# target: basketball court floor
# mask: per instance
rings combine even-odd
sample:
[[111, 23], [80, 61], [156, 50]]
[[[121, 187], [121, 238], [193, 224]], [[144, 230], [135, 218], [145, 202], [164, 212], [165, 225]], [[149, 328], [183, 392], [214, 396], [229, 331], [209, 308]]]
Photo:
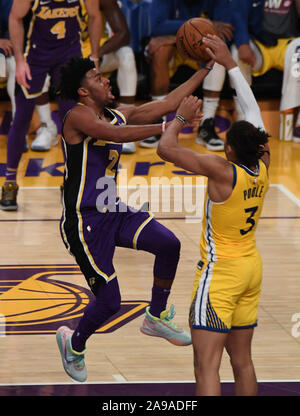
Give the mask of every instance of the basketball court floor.
[[[63, 173], [63, 161], [59, 144], [46, 153], [24, 152], [19, 170], [18, 183], [20, 187], [18, 212], [0, 212], [0, 396], [156, 396], [193, 396], [194, 382], [192, 347], [177, 347], [163, 340], [146, 336], [140, 333], [139, 328], [145, 308], [149, 303], [152, 284], [153, 256], [148, 253], [120, 248], [116, 249], [114, 264], [117, 272], [122, 296], [122, 310], [88, 340], [86, 358], [88, 381], [83, 384], [73, 382], [64, 372], [55, 339], [55, 330], [62, 325], [75, 326], [91, 294], [74, 260], [65, 249], [59, 234], [59, 221], [61, 214], [60, 189]], [[270, 142], [271, 151], [270, 186], [257, 232], [257, 244], [263, 258], [264, 272], [258, 324], [253, 341], [253, 357], [259, 382], [259, 394], [275, 396], [300, 395], [300, 144], [278, 141], [278, 102], [260, 102], [266, 127], [272, 135]], [[181, 257], [170, 300], [176, 307], [176, 323], [188, 329], [188, 314], [195, 269], [198, 260], [203, 197], [206, 183], [203, 177], [194, 175], [160, 159], [154, 149], [145, 149], [138, 147], [134, 155], [122, 155], [119, 182], [119, 192], [122, 199], [137, 207], [148, 201], [155, 217], [176, 234], [182, 243]], [[4, 182], [9, 104], [0, 103], [0, 186]], [[228, 357], [224, 352], [220, 374], [224, 396], [233, 394], [233, 377]], [[217, 124], [221, 137], [225, 135], [233, 116], [231, 102], [222, 102], [217, 119]], [[185, 131], [179, 136], [182, 144], [203, 153], [207, 152], [204, 147], [195, 143], [195, 131]], [[36, 129], [38, 122], [35, 114], [32, 123], [30, 133]], [[35, 136], [29, 134], [29, 145]], [[53, 104], [53, 119], [57, 115]]]

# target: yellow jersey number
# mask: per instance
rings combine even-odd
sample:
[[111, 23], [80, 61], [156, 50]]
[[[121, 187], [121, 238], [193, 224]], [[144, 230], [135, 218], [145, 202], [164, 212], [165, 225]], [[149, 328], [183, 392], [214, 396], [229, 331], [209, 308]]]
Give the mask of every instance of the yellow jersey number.
[[[110, 149], [109, 152], [109, 161], [110, 161], [106, 169], [105, 174], [106, 177], [115, 177], [116, 173], [117, 165], [117, 163], [119, 159], [119, 153], [116, 151], [118, 150]], [[105, 146], [109, 142], [99, 139], [95, 141], [93, 145], [96, 146]]]
[[57, 39], [62, 39], [65, 37], [66, 31], [65, 21], [60, 21], [54, 25], [51, 29], [50, 31], [52, 34], [57, 36]]
[[110, 150], [109, 153], [109, 158], [110, 162], [106, 169], [105, 174], [106, 177], [114, 177], [116, 174], [117, 163], [119, 158], [119, 155], [117, 151], [115, 150]]

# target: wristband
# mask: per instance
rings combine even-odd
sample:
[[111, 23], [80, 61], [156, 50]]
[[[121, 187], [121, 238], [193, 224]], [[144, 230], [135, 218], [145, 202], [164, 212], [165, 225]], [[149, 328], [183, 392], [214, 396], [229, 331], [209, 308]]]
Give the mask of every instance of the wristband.
[[177, 119], [181, 122], [181, 123], [186, 124], [187, 122], [184, 117], [178, 114], [174, 117]]
[[199, 65], [199, 67], [204, 69], [211, 70], [213, 69], [213, 66], [205, 65]]
[[162, 124], [162, 133], [164, 133], [166, 129], [166, 121], [163, 121]]
[[98, 62], [99, 61], [99, 57], [95, 58], [96, 57], [89, 56], [90, 61], [94, 62]]

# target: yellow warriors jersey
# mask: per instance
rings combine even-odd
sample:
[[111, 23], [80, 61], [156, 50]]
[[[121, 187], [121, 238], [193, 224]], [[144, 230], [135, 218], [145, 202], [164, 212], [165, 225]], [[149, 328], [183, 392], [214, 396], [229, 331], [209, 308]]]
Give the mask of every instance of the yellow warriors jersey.
[[202, 225], [202, 234], [200, 243], [201, 261], [216, 261], [222, 259], [254, 255], [256, 252], [256, 247], [255, 232], [263, 205], [265, 195], [267, 191], [269, 183], [267, 169], [263, 161], [259, 159], [259, 163], [255, 172], [242, 165], [232, 163], [234, 174], [233, 189], [229, 198], [225, 201], [220, 203], [214, 202], [210, 199], [207, 190], [206, 192]]

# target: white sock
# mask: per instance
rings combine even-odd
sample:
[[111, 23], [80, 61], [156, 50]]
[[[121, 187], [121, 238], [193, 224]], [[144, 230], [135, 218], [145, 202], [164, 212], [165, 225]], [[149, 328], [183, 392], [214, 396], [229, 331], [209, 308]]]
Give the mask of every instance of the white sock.
[[245, 115], [243, 111], [236, 95], [234, 95], [233, 98], [235, 106], [235, 108], [237, 115], [237, 121], [244, 120], [245, 120]]
[[201, 126], [203, 124], [204, 120], [211, 118], [214, 118], [219, 104], [220, 99], [219, 97], [215, 98], [207, 97], [203, 97], [203, 102], [202, 109], [203, 117], [201, 122]]
[[48, 125], [51, 124], [52, 120], [51, 116], [50, 103], [46, 103], [48, 104], [38, 105], [36, 106], [40, 119], [41, 124], [44, 123]]

